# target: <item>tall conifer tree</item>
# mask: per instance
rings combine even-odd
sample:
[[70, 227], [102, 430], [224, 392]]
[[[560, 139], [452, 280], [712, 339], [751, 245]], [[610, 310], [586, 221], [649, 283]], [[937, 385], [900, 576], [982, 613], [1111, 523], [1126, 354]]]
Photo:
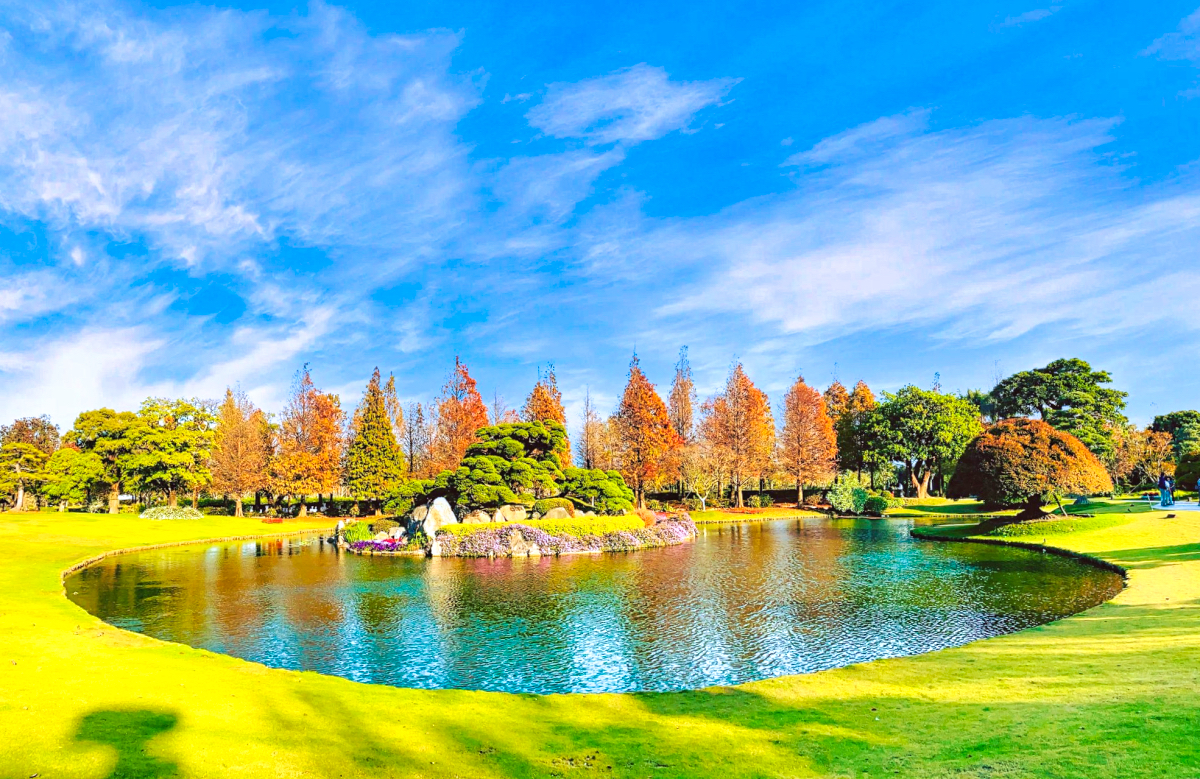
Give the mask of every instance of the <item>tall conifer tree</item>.
[[358, 426], [347, 453], [346, 464], [346, 483], [353, 497], [372, 501], [378, 511], [379, 501], [392, 490], [404, 475], [403, 457], [394, 435], [392, 417], [388, 411], [385, 393], [381, 387], [380, 371], [376, 369], [371, 377], [356, 415]]

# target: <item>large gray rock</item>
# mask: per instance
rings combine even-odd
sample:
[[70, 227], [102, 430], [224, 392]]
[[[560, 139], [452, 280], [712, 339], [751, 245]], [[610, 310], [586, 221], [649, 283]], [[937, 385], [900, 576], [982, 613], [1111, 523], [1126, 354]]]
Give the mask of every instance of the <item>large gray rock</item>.
[[412, 512], [412, 517], [414, 521], [421, 523], [424, 521], [428, 513], [429, 507], [423, 504], [414, 508]]
[[492, 515], [485, 511], [481, 510], [477, 510], [469, 513], [463, 519], [463, 523], [492, 523]]
[[559, 506], [550, 509], [542, 518], [547, 520], [560, 519], [570, 519], [572, 516], [566, 508]]
[[435, 537], [438, 530], [444, 526], [458, 523], [458, 520], [448, 502], [443, 497], [439, 497], [431, 504], [421, 526], [426, 536], [431, 539]]
[[520, 530], [514, 530], [510, 535], [509, 552], [512, 557], [533, 556], [540, 556], [541, 552], [537, 544], [526, 540], [523, 536]]
[[500, 507], [495, 513], [493, 520], [495, 522], [517, 522], [526, 520], [528, 516], [527, 508], [523, 505], [515, 504], [509, 504]]

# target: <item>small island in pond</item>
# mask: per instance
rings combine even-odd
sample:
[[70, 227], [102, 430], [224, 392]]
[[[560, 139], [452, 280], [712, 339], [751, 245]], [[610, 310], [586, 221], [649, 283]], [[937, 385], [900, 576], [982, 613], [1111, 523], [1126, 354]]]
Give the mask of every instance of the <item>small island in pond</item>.
[[[554, 420], [498, 424], [479, 429], [457, 468], [444, 471], [431, 479], [405, 481], [378, 502], [379, 516], [338, 523], [336, 539], [339, 546], [359, 554], [416, 554], [481, 557], [556, 555], [581, 552], [626, 551], [682, 543], [695, 538], [695, 525], [686, 513], [677, 515], [633, 509], [635, 495], [617, 471], [563, 467], [570, 453], [565, 426]], [[372, 435], [372, 426], [389, 424], [385, 416], [375, 420], [369, 388], [356, 442]], [[360, 473], [370, 470], [372, 457], [360, 451]]]

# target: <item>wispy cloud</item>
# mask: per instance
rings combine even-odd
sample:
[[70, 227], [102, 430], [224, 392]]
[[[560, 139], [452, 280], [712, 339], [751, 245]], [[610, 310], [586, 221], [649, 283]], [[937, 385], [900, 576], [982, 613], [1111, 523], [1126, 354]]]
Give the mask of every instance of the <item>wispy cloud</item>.
[[1142, 52], [1146, 55], [1156, 55], [1165, 59], [1200, 60], [1200, 9], [1180, 21], [1178, 30], [1164, 35], [1157, 39]]
[[1004, 21], [997, 26], [1001, 27], [1012, 27], [1021, 26], [1043, 20], [1053, 15], [1062, 9], [1062, 5], [1054, 5], [1046, 8], [1031, 10], [1015, 16], [1006, 17]]
[[657, 139], [673, 131], [686, 129], [698, 111], [719, 101], [739, 80], [727, 78], [690, 82], [672, 81], [664, 69], [643, 63], [606, 76], [570, 83], [549, 84], [543, 102], [527, 113], [528, 123], [548, 135], [561, 138], [579, 138], [595, 145], [619, 142], [634, 143]]

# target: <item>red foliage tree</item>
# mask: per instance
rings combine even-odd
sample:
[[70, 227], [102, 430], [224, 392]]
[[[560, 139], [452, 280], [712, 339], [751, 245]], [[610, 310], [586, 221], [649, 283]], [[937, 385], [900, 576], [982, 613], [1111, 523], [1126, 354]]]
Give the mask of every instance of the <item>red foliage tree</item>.
[[969, 444], [959, 461], [949, 485], [949, 496], [953, 498], [976, 497], [992, 505], [1012, 506], [1025, 505], [1021, 518], [1040, 516], [1044, 496], [1049, 493], [1065, 493], [1091, 495], [1110, 492], [1114, 486], [1103, 464], [1081, 441], [1072, 435], [1055, 429], [1043, 421], [1030, 419], [1009, 419], [991, 426]]
[[631, 361], [628, 382], [615, 418], [619, 450], [620, 470], [627, 482], [633, 487], [638, 507], [643, 508], [645, 504], [645, 487], [657, 474], [663, 458], [679, 441], [670, 421], [666, 406], [640, 368], [636, 354]]
[[456, 356], [454, 369], [442, 390], [442, 395], [437, 401], [437, 425], [432, 447], [434, 464], [433, 472], [454, 469], [459, 465], [468, 447], [477, 440], [476, 431], [488, 425], [488, 410], [477, 388], [476, 381], [470, 376], [466, 365]]

